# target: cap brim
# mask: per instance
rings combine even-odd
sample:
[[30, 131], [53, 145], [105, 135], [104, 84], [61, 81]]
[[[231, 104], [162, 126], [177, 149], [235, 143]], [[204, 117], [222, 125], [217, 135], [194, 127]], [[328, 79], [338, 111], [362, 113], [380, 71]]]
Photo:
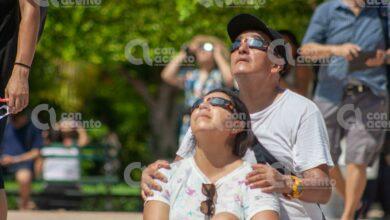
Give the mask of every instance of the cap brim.
[[255, 31], [261, 31], [263, 32], [273, 40], [274, 40], [274, 37], [270, 30], [260, 19], [253, 15], [247, 14], [239, 14], [231, 19], [227, 27], [228, 34], [231, 41], [232, 42], [242, 33], [246, 31], [252, 30]]

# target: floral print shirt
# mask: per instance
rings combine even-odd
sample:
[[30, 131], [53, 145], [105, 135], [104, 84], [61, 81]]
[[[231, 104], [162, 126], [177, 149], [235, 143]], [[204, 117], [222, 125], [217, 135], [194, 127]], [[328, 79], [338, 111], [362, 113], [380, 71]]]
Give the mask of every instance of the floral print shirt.
[[[202, 194], [202, 183], [211, 183], [205, 175], [200, 170], [197, 166], [192, 156], [172, 164], [170, 170], [164, 169], [159, 170], [168, 178], [168, 184], [157, 180], [162, 187], [163, 191], [153, 191], [153, 196], [148, 198], [146, 202], [154, 200], [163, 202], [170, 205], [169, 220], [176, 220], [205, 219], [205, 215], [200, 211], [200, 206], [201, 202], [207, 200], [206, 196]], [[279, 202], [276, 195], [264, 193], [259, 189], [251, 189], [245, 183], [245, 177], [252, 169], [249, 163], [244, 161], [242, 165], [214, 183], [216, 187], [217, 195], [215, 205], [215, 214], [226, 212], [234, 215], [240, 219], [250, 219], [256, 214], [262, 211], [269, 210], [275, 211], [279, 213]]]

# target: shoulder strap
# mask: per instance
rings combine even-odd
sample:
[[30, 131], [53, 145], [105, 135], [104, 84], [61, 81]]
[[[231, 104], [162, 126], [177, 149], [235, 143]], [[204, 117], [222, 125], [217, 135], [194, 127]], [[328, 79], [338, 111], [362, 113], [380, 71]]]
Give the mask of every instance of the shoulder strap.
[[[255, 143], [253, 147], [254, 155], [255, 153], [256, 160], [258, 163], [265, 164], [267, 163], [271, 165], [273, 164], [277, 164], [281, 165], [281, 164], [265, 147], [261, 144], [257, 138], [256, 136], [255, 138]], [[285, 174], [286, 174], [286, 170], [285, 167], [275, 167], [280, 173]]]

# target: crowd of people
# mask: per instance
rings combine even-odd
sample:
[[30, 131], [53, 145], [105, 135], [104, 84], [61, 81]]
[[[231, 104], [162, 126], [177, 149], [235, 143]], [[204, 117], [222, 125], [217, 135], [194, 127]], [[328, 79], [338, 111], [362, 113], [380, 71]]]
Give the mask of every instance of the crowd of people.
[[40, 130], [31, 122], [29, 113], [25, 110], [11, 116], [9, 122], [6, 126], [3, 139], [0, 145], [1, 154], [0, 159], [0, 163], [2, 166], [2, 173], [14, 176], [19, 188], [19, 209], [24, 210], [36, 209], [36, 206], [30, 197], [32, 180], [38, 178], [48, 182], [44, 191], [50, 190], [54, 188], [59, 192], [64, 189], [63, 185], [54, 183], [59, 181], [73, 183], [66, 186], [73, 185], [71, 186], [78, 189], [77, 183], [81, 176], [80, 169], [80, 162], [78, 158], [79, 152], [78, 148], [87, 145], [89, 140], [85, 130], [72, 120], [64, 120], [59, 122], [54, 130], [44, 131]]
[[[367, 116], [371, 114], [388, 114], [388, 100], [387, 77], [390, 63], [388, 5], [372, 6], [362, 0], [333, 0], [321, 4], [314, 13], [301, 45], [290, 30], [275, 31], [254, 15], [240, 14], [232, 18], [228, 24], [227, 31], [231, 41], [229, 71], [218, 65], [219, 72], [204, 71], [204, 77], [191, 78], [193, 85], [203, 85], [206, 79], [218, 77], [226, 80], [226, 71], [230, 72], [235, 81], [227, 83], [233, 90], [219, 89], [213, 90], [202, 87], [181, 87], [195, 95], [187, 104], [186, 123], [181, 129], [179, 146], [174, 164], [161, 160], [151, 164], [143, 171], [141, 184], [142, 196], [145, 200], [144, 219], [318, 219], [334, 218], [348, 220], [364, 217], [375, 198], [376, 191], [370, 192], [372, 184], [381, 189], [380, 193], [389, 193], [385, 186], [389, 180], [388, 146], [383, 149], [386, 133], [386, 127], [372, 128], [367, 125]], [[162, 75], [167, 82], [167, 73], [179, 73], [182, 59], [190, 55], [184, 50], [167, 66]], [[379, 159], [381, 166], [373, 172], [379, 173], [378, 179], [367, 187], [367, 171]], [[381, 194], [381, 198], [384, 218], [388, 218], [390, 213], [389, 201], [390, 195]], [[342, 206], [326, 205], [331, 198], [332, 187], [343, 202]], [[197, 53], [197, 59], [208, 58], [210, 63], [217, 59], [211, 56], [213, 46], [207, 54]], [[195, 48], [203, 52], [205, 46], [214, 43], [204, 38]], [[353, 105], [352, 110], [339, 117], [344, 108]], [[190, 78], [183, 74], [181, 83]], [[272, 45], [282, 39], [284, 44]], [[214, 87], [221, 87], [221, 83], [216, 83]], [[203, 90], [193, 93], [194, 88]]]

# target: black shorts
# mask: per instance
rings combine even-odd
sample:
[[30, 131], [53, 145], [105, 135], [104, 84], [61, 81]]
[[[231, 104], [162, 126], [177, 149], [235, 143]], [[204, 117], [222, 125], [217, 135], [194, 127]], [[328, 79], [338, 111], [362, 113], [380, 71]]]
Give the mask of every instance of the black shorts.
[[[5, 45], [0, 45], [0, 97], [4, 99], [4, 91], [7, 83], [12, 72], [13, 64], [16, 56], [17, 34], [14, 38], [16, 39], [13, 39]], [[7, 119], [8, 118], [3, 118], [1, 119], [0, 120], [0, 143], [2, 140], [4, 131]], [[0, 166], [0, 189], [4, 188], [4, 184], [1, 171], [1, 164]], [[0, 103], [1, 106], [5, 103]]]

